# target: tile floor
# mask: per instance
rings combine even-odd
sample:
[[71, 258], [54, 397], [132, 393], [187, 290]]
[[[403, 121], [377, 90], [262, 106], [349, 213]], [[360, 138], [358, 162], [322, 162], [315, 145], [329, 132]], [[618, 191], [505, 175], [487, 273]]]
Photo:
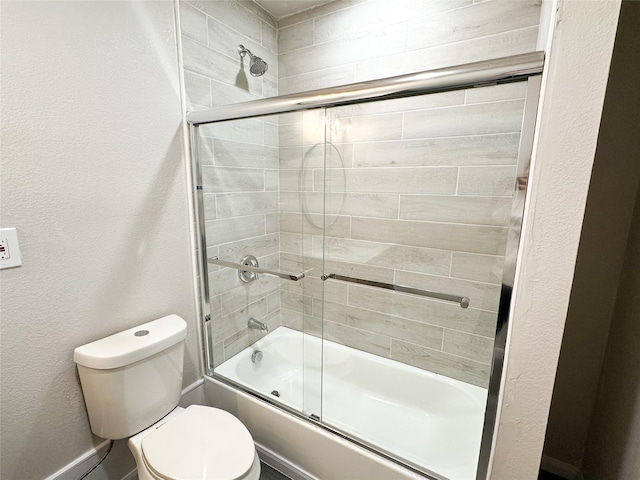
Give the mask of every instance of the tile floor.
[[265, 463], [261, 462], [261, 471], [260, 480], [291, 480], [291, 478], [281, 473]]

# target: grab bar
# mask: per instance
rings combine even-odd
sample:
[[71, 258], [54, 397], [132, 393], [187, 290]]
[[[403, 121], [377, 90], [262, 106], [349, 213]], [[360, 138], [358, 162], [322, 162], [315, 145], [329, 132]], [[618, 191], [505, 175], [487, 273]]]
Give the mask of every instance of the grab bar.
[[299, 281], [305, 277], [305, 273], [292, 273], [270, 270], [239, 263], [228, 262], [223, 260], [218, 259], [218, 257], [211, 257], [206, 260], [209, 263], [227, 267], [236, 269], [240, 271], [246, 271], [271, 275], [281, 278], [294, 281]]
[[322, 280], [332, 279], [359, 284], [386, 289], [422, 296], [455, 302], [459, 304], [461, 308], [466, 309], [469, 305], [470, 301], [468, 297], [464, 296], [459, 296], [424, 290], [398, 285], [379, 282], [330, 273], [321, 276]]

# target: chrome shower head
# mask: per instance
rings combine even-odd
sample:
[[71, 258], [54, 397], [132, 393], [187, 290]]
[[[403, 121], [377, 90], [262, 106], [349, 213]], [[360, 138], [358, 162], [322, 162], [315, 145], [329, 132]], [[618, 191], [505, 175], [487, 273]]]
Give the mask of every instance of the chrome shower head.
[[250, 57], [250, 65], [249, 70], [251, 75], [255, 77], [261, 76], [266, 72], [268, 68], [268, 64], [261, 58], [252, 54], [250, 50], [246, 49], [243, 45], [238, 45], [238, 51], [242, 59], [248, 53]]

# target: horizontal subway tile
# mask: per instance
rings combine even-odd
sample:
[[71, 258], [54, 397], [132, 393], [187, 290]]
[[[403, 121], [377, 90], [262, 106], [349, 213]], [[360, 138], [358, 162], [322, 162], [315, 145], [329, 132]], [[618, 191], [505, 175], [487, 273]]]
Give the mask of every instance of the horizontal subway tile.
[[[214, 148], [215, 164], [221, 166], [264, 168], [278, 168], [278, 152], [277, 148], [253, 143], [239, 142], [228, 140], [214, 139]], [[245, 140], [251, 140], [250, 138]]]
[[278, 53], [278, 47], [277, 32], [276, 27], [263, 21], [261, 26], [262, 32], [262, 45], [268, 49], [271, 52], [277, 55]]
[[517, 159], [520, 135], [519, 133], [471, 136], [462, 136], [382, 142], [361, 143], [354, 146], [354, 167], [392, 167], [481, 165], [515, 164]]
[[182, 1], [179, 2], [180, 20], [181, 31], [182, 35], [185, 35], [205, 45], [207, 44], [207, 18], [204, 13]]
[[313, 44], [313, 20], [308, 20], [308, 21], [278, 29], [278, 38], [279, 54], [309, 46]]
[[262, 97], [260, 91], [249, 92], [236, 87], [235, 85], [231, 85], [217, 80], [212, 80], [211, 83], [212, 106], [216, 107], [256, 100]]
[[226, 0], [209, 1], [205, 0], [186, 0], [186, 2], [229, 27], [242, 34], [259, 42], [261, 37], [260, 18], [256, 15], [251, 15], [246, 8], [236, 1]]
[[374, 37], [366, 34], [352, 36], [348, 42], [332, 42], [317, 44], [279, 55], [280, 68], [281, 74], [284, 77], [351, 63], [364, 59], [403, 52], [406, 47], [406, 39], [407, 31], [404, 25], [383, 26]]
[[339, 127], [334, 124], [338, 121], [344, 124], [345, 120], [352, 116], [373, 115], [388, 113], [392, 113], [435, 108], [439, 108], [464, 104], [465, 96], [465, 90], [455, 90], [457, 91], [435, 93], [424, 95], [388, 100], [371, 102], [367, 102], [344, 106], [334, 107], [327, 112], [328, 118], [328, 130]]
[[202, 171], [203, 191], [207, 193], [211, 192], [216, 193], [264, 191], [264, 170], [260, 169], [203, 166]]
[[278, 212], [278, 192], [244, 192], [242, 193], [225, 193], [217, 195], [217, 208], [218, 218], [223, 218], [253, 215], [263, 213]]
[[205, 221], [212, 220], [217, 218], [216, 195], [212, 193], [203, 193], [203, 200]]
[[281, 28], [302, 22], [319, 16], [326, 15], [332, 12], [345, 9], [361, 3], [364, 3], [369, 0], [335, 0], [328, 3], [322, 4], [315, 7], [287, 17], [283, 18], [278, 21], [278, 26]]
[[443, 351], [455, 355], [473, 360], [485, 364], [490, 364], [492, 360], [494, 339], [445, 329], [444, 334], [443, 347]]
[[340, 127], [331, 128], [336, 124], [337, 117], [333, 116], [333, 123], [327, 133], [329, 141], [333, 143], [362, 142], [371, 141], [398, 140], [402, 138], [402, 132], [403, 122], [402, 113], [393, 112], [381, 114], [357, 116], [344, 116], [340, 119], [341, 123]]
[[321, 170], [314, 171], [314, 190], [322, 191], [323, 187], [329, 192], [341, 192], [376, 193], [396, 193], [455, 194], [458, 169], [451, 167], [425, 167], [423, 168], [401, 168], [351, 169], [326, 169], [326, 179], [324, 179], [325, 171]]
[[490, 283], [498, 284], [502, 284], [502, 275], [504, 264], [504, 256], [483, 255], [461, 252], [453, 252], [452, 259], [451, 276], [454, 277]]
[[362, 330], [325, 320], [323, 323], [323, 338], [349, 347], [376, 355], [388, 358], [390, 354], [390, 338], [367, 330]]
[[438, 109], [414, 111], [406, 113], [403, 134], [403, 138], [427, 138], [447, 136], [484, 135], [490, 134], [519, 132], [521, 127], [524, 102], [521, 99], [501, 102], [469, 105]]
[[185, 89], [187, 100], [187, 102], [207, 107], [211, 107], [212, 103], [211, 96], [210, 80], [206, 77], [186, 70], [184, 72]]
[[440, 350], [443, 337], [443, 329], [438, 327], [411, 320], [353, 307], [342, 304], [330, 302], [324, 302], [324, 318], [328, 321], [343, 324], [351, 327], [373, 332], [390, 337], [413, 342], [420, 345]]
[[419, 346], [408, 342], [392, 339], [391, 350], [391, 358], [395, 360], [462, 381], [486, 388], [488, 384], [490, 370], [490, 366], [482, 363]]
[[440, 275], [447, 275], [449, 271], [451, 253], [445, 250], [440, 250], [381, 243], [375, 241], [377, 236], [373, 235], [370, 240], [364, 241], [335, 238], [326, 238], [325, 243], [325, 258], [336, 261], [347, 261], [389, 268], [400, 269]]
[[260, 275], [258, 279], [248, 284], [245, 284], [238, 281], [238, 286], [226, 292], [221, 298], [221, 309], [222, 315], [226, 315], [230, 313], [243, 308], [247, 305], [262, 299], [280, 290], [281, 285], [284, 280], [264, 275]]
[[321, 215], [311, 214], [309, 215], [285, 212], [280, 213], [280, 227], [282, 232], [307, 234], [312, 235], [321, 235], [324, 233], [329, 236], [336, 237], [348, 237], [350, 233], [350, 217], [346, 216], [338, 216], [334, 218], [332, 223], [324, 226], [324, 221]]
[[277, 26], [277, 20], [273, 16], [273, 15], [266, 10], [256, 2], [252, 0], [236, 0], [246, 8], [251, 14], [256, 16], [264, 23], [275, 29]]
[[355, 83], [356, 79], [356, 66], [351, 64], [327, 68], [306, 73], [302, 73], [286, 77], [280, 77], [279, 82], [279, 94], [282, 95], [305, 92], [313, 90]]
[[460, 42], [451, 44], [411, 51], [399, 54], [389, 54], [373, 59], [365, 59], [357, 62], [357, 81], [364, 81], [423, 71], [450, 66], [491, 59], [535, 51], [538, 33], [538, 26], [523, 29]]
[[264, 146], [264, 133], [263, 120], [259, 119], [243, 119], [210, 124], [199, 126], [200, 134], [205, 137], [210, 137], [216, 139], [229, 140], [238, 142], [249, 143], [259, 146]]
[[420, 16], [429, 18], [440, 12], [458, 8], [472, 4], [472, 0], [433, 0], [429, 1], [413, 0], [405, 0], [400, 4], [383, 0], [376, 0], [344, 10], [335, 12], [316, 18], [314, 27], [314, 38], [316, 43], [349, 39], [355, 36], [364, 34], [374, 36], [382, 29], [390, 25], [408, 21]]
[[496, 285], [471, 281], [424, 274], [414, 272], [396, 271], [396, 283], [414, 288], [464, 297], [469, 297], [469, 305], [473, 308], [489, 311], [497, 312], [500, 295], [500, 287]]
[[517, 99], [525, 99], [527, 88], [527, 81], [521, 81], [507, 84], [479, 87], [467, 89], [466, 91], [465, 104], [481, 103]]
[[507, 228], [494, 226], [449, 224], [439, 223], [352, 217], [351, 239], [367, 240], [374, 238], [381, 243], [392, 243], [401, 245], [422, 247], [499, 255], [504, 254], [506, 244]]
[[262, 87], [260, 83], [256, 82], [248, 82], [247, 73], [248, 68], [243, 68], [239, 56], [237, 60], [229, 57], [197, 42], [191, 38], [183, 37], [182, 42], [183, 50], [184, 68], [218, 81], [243, 89], [257, 95], [261, 95], [262, 91]]
[[226, 339], [239, 332], [246, 332], [248, 329], [247, 325], [248, 319], [252, 317], [259, 320], [267, 316], [267, 306], [266, 297], [256, 302], [252, 303], [245, 307], [222, 317], [216, 324], [212, 330], [214, 343]]
[[311, 252], [312, 248], [312, 237], [308, 235], [280, 232], [280, 248], [281, 252], [291, 253], [299, 255], [303, 255], [307, 252]]
[[255, 55], [265, 60], [268, 64], [269, 72], [277, 77], [277, 54], [262, 46], [260, 40], [249, 38], [243, 35], [238, 35], [238, 32], [212, 17], [209, 17], [207, 30], [209, 47], [237, 62], [239, 66], [243, 65], [249, 82], [253, 82], [259, 80], [249, 75], [250, 59], [249, 55], [245, 55], [243, 59], [239, 53], [238, 46], [241, 44]]
[[420, 296], [395, 292], [378, 288], [355, 285], [349, 285], [349, 305], [355, 307], [371, 310], [385, 314], [417, 321], [434, 326], [448, 328], [489, 337], [495, 334], [496, 314], [472, 308], [463, 309], [457, 304], [432, 299]]
[[238, 241], [219, 245], [219, 257], [224, 260], [238, 263], [245, 255], [252, 255], [256, 257], [260, 257], [279, 252], [279, 234], [276, 233], [262, 236], [243, 239]]
[[237, 217], [207, 221], [205, 226], [207, 241], [207, 246], [209, 246], [238, 241], [248, 237], [253, 237], [260, 236], [265, 234], [265, 215], [251, 215], [253, 216]]
[[409, 22], [408, 50], [414, 50], [439, 45], [457, 42], [538, 25], [540, 17], [540, 1], [536, 0], [522, 1], [491, 1], [479, 3], [462, 8], [422, 18], [417, 18]]
[[456, 223], [507, 226], [510, 218], [512, 199], [505, 197], [473, 197], [425, 195], [400, 195], [400, 219]]
[[485, 167], [460, 167], [457, 195], [472, 195], [503, 196], [512, 197], [514, 193], [516, 185], [516, 166], [490, 166]]
[[280, 210], [291, 212], [320, 213], [325, 212], [329, 215], [345, 215], [368, 216], [382, 218], [398, 218], [398, 210], [399, 196], [395, 194], [357, 193], [326, 193], [326, 199], [322, 192], [299, 192], [281, 191], [280, 196]]

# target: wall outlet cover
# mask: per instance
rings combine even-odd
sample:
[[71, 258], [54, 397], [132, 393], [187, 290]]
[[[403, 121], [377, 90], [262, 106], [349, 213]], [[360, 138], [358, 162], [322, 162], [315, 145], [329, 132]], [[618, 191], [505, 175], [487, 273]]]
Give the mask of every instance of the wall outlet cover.
[[18, 240], [16, 228], [0, 228], [0, 269], [17, 267], [22, 265], [21, 255]]

